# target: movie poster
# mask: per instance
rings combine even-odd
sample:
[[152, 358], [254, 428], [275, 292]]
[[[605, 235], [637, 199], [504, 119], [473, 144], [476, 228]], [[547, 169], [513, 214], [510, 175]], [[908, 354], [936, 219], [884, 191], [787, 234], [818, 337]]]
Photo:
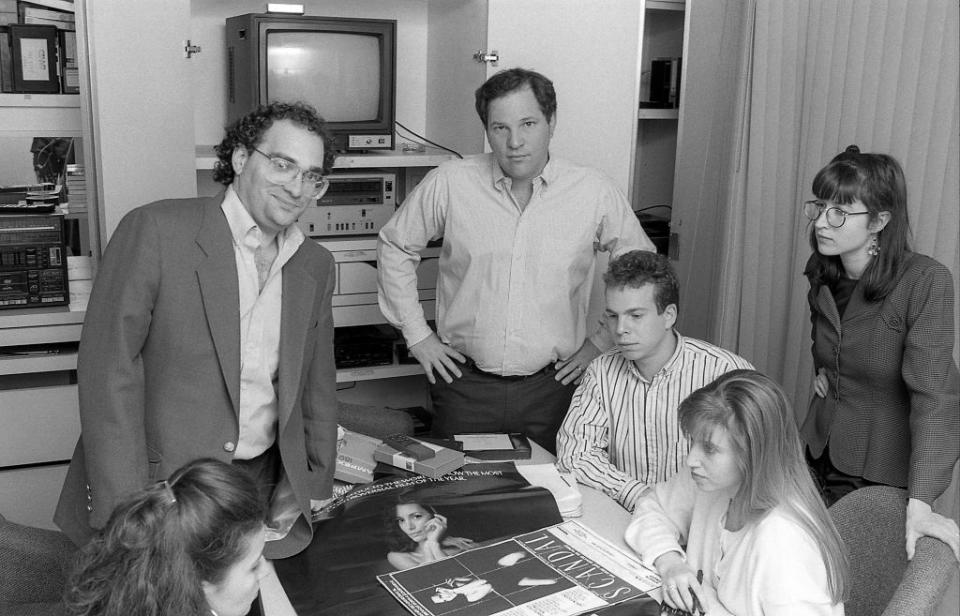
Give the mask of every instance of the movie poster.
[[443, 560], [380, 576], [381, 583], [415, 616], [574, 616], [596, 612], [627, 601], [635, 602], [648, 598], [649, 591], [660, 586], [659, 576], [632, 555], [622, 551], [577, 521], [568, 521], [551, 527], [519, 535], [511, 539], [459, 553]]
[[357, 487], [335, 500], [320, 512], [311, 545], [299, 555], [274, 561], [276, 572], [298, 616], [403, 616], [409, 613], [377, 580], [377, 576], [398, 571], [421, 564], [425, 535], [442, 531], [439, 543], [445, 556], [496, 543], [515, 536], [554, 525], [562, 521], [554, 499], [547, 490], [531, 486], [517, 471], [513, 463], [470, 464], [437, 480], [396, 469], [394, 474]]

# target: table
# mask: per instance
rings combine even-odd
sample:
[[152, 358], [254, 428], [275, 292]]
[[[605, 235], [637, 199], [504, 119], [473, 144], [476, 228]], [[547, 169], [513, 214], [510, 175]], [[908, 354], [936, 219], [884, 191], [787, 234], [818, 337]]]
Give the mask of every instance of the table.
[[[583, 515], [577, 519], [622, 550], [631, 551], [624, 541], [624, 532], [632, 516], [614, 500], [599, 491], [580, 484]], [[297, 616], [273, 568], [272, 562], [267, 561], [267, 571], [261, 581], [261, 594], [264, 616]], [[517, 465], [551, 462], [555, 460], [554, 456], [535, 443], [531, 442], [532, 448], [530, 460], [516, 460]], [[654, 596], [658, 601], [660, 596]]]

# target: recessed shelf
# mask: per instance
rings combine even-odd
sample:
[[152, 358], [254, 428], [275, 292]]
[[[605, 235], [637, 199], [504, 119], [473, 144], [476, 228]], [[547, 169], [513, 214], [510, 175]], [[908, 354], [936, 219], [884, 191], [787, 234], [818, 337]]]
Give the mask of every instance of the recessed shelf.
[[[335, 169], [358, 168], [393, 167], [433, 167], [453, 158], [454, 155], [446, 153], [433, 153], [405, 152], [397, 150], [390, 150], [381, 152], [373, 152], [365, 154], [347, 154], [338, 156], [334, 165]], [[196, 170], [211, 170], [218, 159], [211, 145], [197, 145], [196, 150]]]
[[80, 96], [76, 94], [41, 94], [19, 93], [2, 93], [0, 96], [0, 107], [46, 107], [69, 108], [79, 108], [80, 104]]
[[679, 119], [679, 110], [675, 108], [640, 108], [638, 114], [638, 119], [643, 120], [656, 120]]
[[339, 383], [370, 380], [400, 377], [418, 375], [423, 375], [423, 369], [419, 363], [411, 364], [396, 364], [389, 365], [349, 368], [336, 370], [336, 382]]
[[648, 10], [660, 10], [681, 11], [685, 11], [685, 4], [684, 0], [647, 0], [645, 7]]

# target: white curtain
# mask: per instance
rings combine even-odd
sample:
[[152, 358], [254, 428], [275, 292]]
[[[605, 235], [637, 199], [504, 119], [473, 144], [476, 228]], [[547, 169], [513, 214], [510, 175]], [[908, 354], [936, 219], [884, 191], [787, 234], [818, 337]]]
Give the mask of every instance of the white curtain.
[[[801, 274], [810, 250], [799, 204], [810, 196], [810, 185], [816, 172], [847, 145], [858, 144], [863, 151], [892, 153], [903, 165], [906, 173], [914, 249], [946, 264], [953, 272], [955, 288], [960, 288], [960, 103], [960, 4], [955, 0], [728, 0], [725, 9], [742, 21], [738, 55], [726, 50], [727, 62], [737, 62], [736, 114], [727, 151], [731, 160], [715, 163], [729, 172], [718, 215], [692, 225], [719, 233], [717, 291], [708, 334], [719, 345], [735, 350], [782, 383], [795, 402], [800, 416], [805, 414], [812, 378], [806, 281]], [[685, 151], [681, 145], [677, 166], [682, 168]], [[692, 0], [695, 5], [715, 0]], [[682, 224], [692, 227], [688, 216]]]

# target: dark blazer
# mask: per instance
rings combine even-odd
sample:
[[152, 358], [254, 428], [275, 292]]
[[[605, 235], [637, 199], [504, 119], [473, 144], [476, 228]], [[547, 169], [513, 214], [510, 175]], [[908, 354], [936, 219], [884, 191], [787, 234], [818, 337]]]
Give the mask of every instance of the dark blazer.
[[909, 496], [932, 504], [950, 482], [953, 467], [960, 454], [960, 379], [953, 355], [954, 331], [954, 294], [951, 274], [943, 264], [923, 255], [909, 253], [898, 273], [896, 287], [882, 302], [866, 302], [860, 285], [856, 286], [841, 320], [832, 293], [827, 286], [811, 287], [807, 298], [811, 309], [814, 369], [825, 368], [830, 385], [826, 399], [814, 395], [800, 433], [816, 459], [829, 442], [830, 460], [839, 471], [878, 483], [907, 488]]
[[[214, 198], [161, 201], [134, 210], [122, 219], [102, 259], [86, 313], [78, 359], [79, 399], [82, 431], [58, 504], [54, 521], [76, 542], [83, 543], [95, 529], [103, 526], [120, 498], [166, 477], [183, 464], [202, 455], [230, 461], [239, 435], [240, 345], [239, 285], [231, 233], [221, 207], [222, 195]], [[289, 556], [306, 546], [311, 538], [310, 499], [327, 498], [331, 494], [336, 442], [336, 410], [331, 299], [335, 281], [333, 256], [314, 242], [307, 239], [283, 268], [278, 397], [278, 442], [282, 465], [303, 514], [285, 540], [268, 544], [267, 557]]]

